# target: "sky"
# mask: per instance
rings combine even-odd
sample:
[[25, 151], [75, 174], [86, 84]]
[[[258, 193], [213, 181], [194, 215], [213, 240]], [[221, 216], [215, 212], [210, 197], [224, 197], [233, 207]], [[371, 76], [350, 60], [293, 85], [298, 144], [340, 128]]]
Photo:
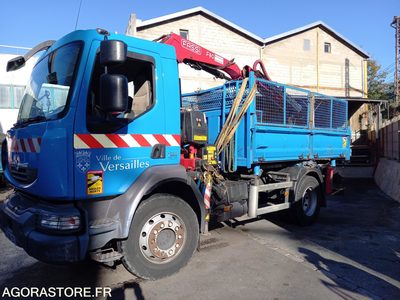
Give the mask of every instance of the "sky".
[[[395, 57], [395, 30], [390, 25], [395, 15], [400, 15], [400, 0], [336, 0], [332, 1], [314, 0], [256, 0], [244, 1], [232, 0], [228, 1], [208, 0], [201, 1], [191, 0], [153, 0], [142, 1], [126, 0], [82, 0], [77, 29], [103, 28], [113, 32], [124, 33], [131, 13], [136, 13], [138, 19], [146, 20], [194, 7], [201, 6], [259, 36], [265, 38], [278, 34], [321, 20], [352, 42], [370, 54], [371, 58], [377, 60], [384, 70], [390, 71], [389, 81], [393, 76]], [[81, 0], [58, 1], [54, 0], [1, 0], [0, 9], [0, 45], [7, 45], [27, 47], [32, 47], [45, 40], [57, 39], [75, 29], [77, 17]], [[0, 47], [1, 52], [5, 49]]]

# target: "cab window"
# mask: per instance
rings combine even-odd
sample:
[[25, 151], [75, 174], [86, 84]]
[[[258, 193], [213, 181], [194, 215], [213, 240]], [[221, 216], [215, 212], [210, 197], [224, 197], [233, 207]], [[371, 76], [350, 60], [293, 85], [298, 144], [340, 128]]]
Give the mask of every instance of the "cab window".
[[[88, 97], [87, 118], [89, 131], [94, 132], [106, 131], [111, 132], [116, 130], [144, 114], [151, 109], [154, 103], [155, 95], [154, 90], [154, 63], [152, 58], [147, 56], [128, 53], [128, 57], [125, 63], [117, 66], [109, 66], [107, 72], [113, 74], [120, 74], [126, 76], [128, 80], [128, 105], [126, 111], [116, 114], [108, 115], [100, 109], [98, 104], [100, 100], [100, 76], [105, 72], [105, 68], [101, 66], [97, 57], [91, 81], [90, 89]], [[105, 122], [105, 120], [112, 118], [114, 122]]]

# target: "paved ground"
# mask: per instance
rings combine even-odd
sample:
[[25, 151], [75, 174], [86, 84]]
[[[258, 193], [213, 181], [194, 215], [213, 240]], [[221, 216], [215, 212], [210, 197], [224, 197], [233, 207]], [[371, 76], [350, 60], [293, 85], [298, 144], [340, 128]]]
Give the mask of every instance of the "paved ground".
[[[209, 236], [203, 237], [200, 252], [196, 253], [189, 265], [177, 274], [158, 281], [142, 281], [127, 273], [121, 265], [113, 269], [91, 262], [70, 266], [53, 266], [38, 262], [10, 243], [4, 236], [0, 233], [0, 292], [6, 288], [19, 287], [72, 287], [107, 286], [112, 288], [112, 299], [275, 299], [400, 299], [400, 203], [393, 201], [378, 190], [372, 182], [367, 180], [357, 181], [353, 180], [346, 183], [346, 189], [343, 194], [330, 197], [328, 208], [322, 210], [318, 223], [313, 226], [302, 228], [282, 222], [275, 215], [260, 219], [238, 220], [213, 230]], [[0, 190], [0, 199], [5, 197], [6, 193]]]

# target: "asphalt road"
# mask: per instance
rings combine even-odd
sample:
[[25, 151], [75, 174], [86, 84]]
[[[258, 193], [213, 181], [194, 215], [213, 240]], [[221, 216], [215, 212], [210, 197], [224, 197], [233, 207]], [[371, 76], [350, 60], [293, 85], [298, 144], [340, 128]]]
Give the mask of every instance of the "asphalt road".
[[[211, 231], [210, 235], [202, 237], [200, 251], [196, 253], [188, 265], [177, 274], [157, 281], [142, 281], [129, 274], [120, 264], [115, 268], [109, 268], [93, 262], [87, 262], [75, 265], [55, 266], [42, 263], [26, 255], [23, 250], [16, 247], [0, 232], [0, 297], [3, 290], [18, 287], [111, 287], [113, 299], [316, 299], [400, 299], [400, 204], [387, 197], [369, 180], [345, 182], [346, 189], [343, 194], [329, 197], [328, 208], [323, 209], [318, 222], [310, 227], [298, 227], [282, 221], [275, 215], [264, 218], [235, 220]], [[0, 189], [0, 199], [4, 199], [8, 192]]]

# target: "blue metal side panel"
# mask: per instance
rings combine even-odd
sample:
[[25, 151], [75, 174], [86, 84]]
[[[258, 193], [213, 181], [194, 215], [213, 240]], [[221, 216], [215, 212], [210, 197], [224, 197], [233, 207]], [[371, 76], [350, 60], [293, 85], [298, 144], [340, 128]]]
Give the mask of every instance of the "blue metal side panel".
[[215, 143], [216, 139], [217, 138], [220, 131], [221, 117], [221, 116], [220, 112], [214, 111], [210, 112], [206, 112], [206, 116], [208, 124], [209, 131], [208, 134], [208, 142], [211, 144]]
[[254, 163], [278, 161], [297, 160], [301, 157], [305, 158], [311, 155], [310, 142], [310, 134], [309, 130], [294, 128], [290, 128], [266, 126], [258, 126], [256, 130], [256, 145], [254, 153]]
[[342, 133], [315, 131], [313, 138], [313, 142], [314, 156], [321, 158], [328, 158], [343, 157], [350, 160], [350, 136], [348, 132], [342, 132]]

